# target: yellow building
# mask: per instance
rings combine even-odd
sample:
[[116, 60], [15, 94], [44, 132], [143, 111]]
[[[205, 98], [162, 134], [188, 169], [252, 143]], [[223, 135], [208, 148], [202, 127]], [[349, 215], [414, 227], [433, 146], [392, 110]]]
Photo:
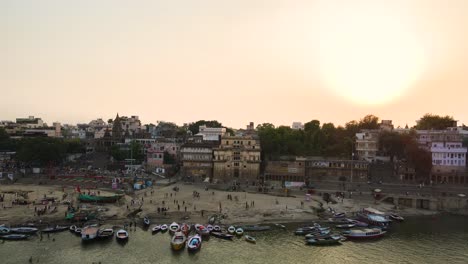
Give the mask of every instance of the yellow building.
[[233, 181], [245, 183], [248, 182], [256, 181], [259, 175], [261, 158], [260, 155], [260, 141], [256, 135], [246, 135], [242, 136], [223, 136], [221, 139], [221, 143], [218, 147], [214, 149], [213, 170], [213, 180], [223, 183], [227, 183]]

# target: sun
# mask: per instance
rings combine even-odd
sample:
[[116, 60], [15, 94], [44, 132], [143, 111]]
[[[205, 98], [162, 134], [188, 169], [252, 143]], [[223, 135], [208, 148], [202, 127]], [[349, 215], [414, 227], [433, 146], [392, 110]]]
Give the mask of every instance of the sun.
[[330, 88], [338, 95], [359, 104], [383, 104], [394, 100], [405, 93], [408, 89], [420, 76], [424, 68], [424, 52], [421, 46], [405, 21], [406, 16], [393, 6], [389, 7], [376, 4], [381, 1], [360, 1], [360, 4], [344, 4], [347, 2], [324, 1], [320, 3], [319, 32], [319, 55], [318, 55], [320, 75], [326, 86]]

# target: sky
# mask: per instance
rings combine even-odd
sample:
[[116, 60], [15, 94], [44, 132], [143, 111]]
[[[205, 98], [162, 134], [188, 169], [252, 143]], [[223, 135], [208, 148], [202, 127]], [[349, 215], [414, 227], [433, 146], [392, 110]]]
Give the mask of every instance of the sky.
[[46, 122], [83, 123], [100, 117], [106, 120], [117, 115], [138, 115], [144, 124], [163, 120], [180, 124], [202, 120], [217, 120], [230, 127], [240, 128], [252, 121], [257, 124], [267, 122], [277, 125], [290, 125], [294, 121], [307, 122], [314, 119], [342, 125], [351, 120], [358, 120], [369, 113], [392, 121], [397, 125], [413, 124], [426, 113], [452, 116], [461, 123], [468, 124], [468, 1], [462, 0], [297, 0], [293, 1], [267, 0], [187, 0], [153, 1], [87, 0], [74, 1], [58, 0], [2, 0], [0, 4], [0, 120], [14, 120], [18, 117], [39, 116]]

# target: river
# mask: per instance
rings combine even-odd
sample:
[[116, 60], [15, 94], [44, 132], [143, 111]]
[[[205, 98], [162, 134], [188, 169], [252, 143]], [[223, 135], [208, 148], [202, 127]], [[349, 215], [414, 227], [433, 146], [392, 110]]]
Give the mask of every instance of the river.
[[432, 217], [414, 217], [393, 226], [391, 231], [382, 239], [374, 241], [359, 242], [347, 241], [340, 246], [319, 247], [305, 245], [303, 236], [294, 236], [293, 232], [299, 224], [288, 224], [286, 230], [275, 229], [267, 232], [249, 233], [257, 238], [257, 244], [251, 244], [239, 238], [229, 242], [212, 237], [208, 241], [204, 241], [200, 251], [196, 253], [189, 253], [185, 250], [180, 252], [173, 252], [170, 248], [170, 235], [161, 233], [152, 236], [151, 232], [140, 229], [130, 232], [130, 240], [124, 245], [117, 243], [114, 238], [107, 241], [94, 241], [90, 243], [83, 244], [78, 236], [66, 232], [44, 236], [42, 242], [37, 236], [25, 241], [6, 241], [0, 244], [0, 263], [29, 263], [29, 258], [33, 257], [33, 263], [55, 263], [59, 264], [68, 263], [124, 263], [128, 264], [141, 263], [247, 263], [429, 263], [468, 263], [468, 218], [448, 215], [440, 215]]

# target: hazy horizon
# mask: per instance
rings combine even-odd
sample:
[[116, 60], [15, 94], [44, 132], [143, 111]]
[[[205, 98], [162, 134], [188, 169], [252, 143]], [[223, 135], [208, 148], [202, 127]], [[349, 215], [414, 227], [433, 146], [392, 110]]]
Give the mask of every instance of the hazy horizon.
[[304, 123], [314, 119], [339, 125], [373, 114], [382, 119], [391, 119], [396, 126], [414, 125], [415, 121], [427, 113], [452, 116], [462, 124], [468, 124], [468, 114], [464, 106], [468, 93], [468, 28], [468, 1], [458, 0], [398, 0], [394, 1], [368, 0], [342, 1], [337, 0], [291, 1], [277, 0], [267, 1], [246, 0], [236, 1], [204, 0], [144, 1], [132, 2], [115, 0], [89, 1], [6, 1], [0, 2], [0, 30], [5, 39], [0, 44], [0, 85], [3, 99], [0, 105], [0, 120], [8, 120], [33, 115], [41, 118], [50, 125], [54, 121], [75, 124], [102, 117], [105, 121], [118, 113], [125, 116], [138, 115], [143, 123], [155, 123], [160, 120], [181, 124], [201, 120], [217, 120], [227, 127], [242, 128], [250, 122], [290, 126], [295, 120]]

